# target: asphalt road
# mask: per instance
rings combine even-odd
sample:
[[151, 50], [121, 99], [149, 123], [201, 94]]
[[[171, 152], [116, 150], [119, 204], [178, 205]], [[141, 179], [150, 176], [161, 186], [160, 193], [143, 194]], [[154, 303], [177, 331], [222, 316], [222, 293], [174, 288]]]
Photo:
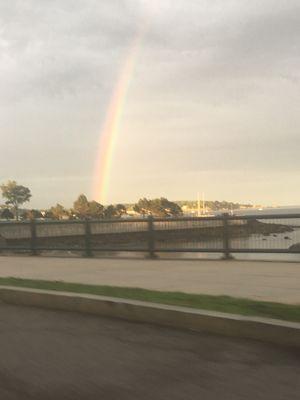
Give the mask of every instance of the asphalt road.
[[230, 339], [211, 335], [191, 333], [165, 328], [79, 314], [13, 306], [0, 304], [0, 400], [25, 400], [29, 399], [112, 400], [169, 400], [210, 399], [235, 400], [252, 399], [259, 400], [277, 399], [288, 400], [299, 399], [300, 387], [300, 354], [294, 351], [245, 340]]

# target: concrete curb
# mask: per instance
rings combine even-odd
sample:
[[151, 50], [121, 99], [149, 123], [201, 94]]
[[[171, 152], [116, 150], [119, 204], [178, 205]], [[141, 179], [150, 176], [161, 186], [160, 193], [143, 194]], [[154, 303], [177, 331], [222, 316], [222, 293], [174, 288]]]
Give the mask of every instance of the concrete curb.
[[241, 338], [253, 339], [280, 345], [300, 348], [300, 323], [296, 323], [262, 318], [248, 317], [230, 314], [159, 304], [147, 302], [73, 293], [41, 290], [6, 286], [0, 286], [0, 301], [7, 303], [17, 305], [41, 307], [42, 308], [78, 312], [117, 318], [131, 321], [158, 324], [158, 325], [209, 333]]

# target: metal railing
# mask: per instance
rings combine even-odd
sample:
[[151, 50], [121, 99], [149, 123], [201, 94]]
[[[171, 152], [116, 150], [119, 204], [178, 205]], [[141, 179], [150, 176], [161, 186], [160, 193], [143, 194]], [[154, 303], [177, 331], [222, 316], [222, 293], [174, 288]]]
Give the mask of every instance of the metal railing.
[[153, 218], [153, 217], [133, 219], [48, 221], [35, 220], [19, 222], [0, 222], [0, 251], [23, 252], [28, 252], [33, 255], [37, 255], [45, 251], [64, 251], [80, 253], [87, 257], [91, 257], [99, 252], [113, 253], [124, 252], [141, 252], [154, 259], [158, 253], [189, 253], [194, 252], [221, 253], [224, 259], [229, 259], [233, 253], [300, 253], [300, 214], [295, 214], [232, 216], [227, 213], [219, 216], [207, 217]]

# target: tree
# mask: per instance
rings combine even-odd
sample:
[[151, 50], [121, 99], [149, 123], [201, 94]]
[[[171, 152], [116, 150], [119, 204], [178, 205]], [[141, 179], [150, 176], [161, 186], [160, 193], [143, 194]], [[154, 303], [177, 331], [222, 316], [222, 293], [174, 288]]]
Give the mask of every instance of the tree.
[[58, 219], [59, 220], [63, 218], [63, 217], [67, 217], [69, 215], [68, 212], [62, 205], [58, 204], [57, 205], [53, 207], [49, 210], [54, 219]]
[[88, 201], [87, 197], [83, 194], [82, 193], [74, 203], [73, 206], [73, 212], [77, 218], [103, 218], [104, 212], [104, 206], [99, 203], [95, 201]]
[[41, 212], [38, 210], [33, 209], [31, 210], [26, 210], [21, 217], [23, 217], [25, 219], [32, 219], [41, 218], [42, 216]]
[[6, 204], [8, 205], [12, 205], [12, 208], [13, 206], [15, 212], [15, 216], [18, 221], [19, 217], [19, 206], [26, 202], [28, 202], [32, 196], [29, 188], [25, 187], [26, 186], [19, 185], [14, 181], [9, 181], [5, 184], [3, 184], [0, 186], [2, 193], [2, 197], [6, 199], [7, 199]]
[[117, 217], [121, 217], [123, 215], [127, 213], [127, 211], [125, 205], [121, 204], [117, 204], [115, 207], [115, 214]]
[[95, 201], [91, 201], [90, 203], [89, 201], [88, 216], [91, 218], [103, 218], [104, 210], [104, 206], [99, 203]]
[[138, 213], [143, 215], [147, 214], [151, 214], [151, 201], [145, 198], [141, 198], [133, 207], [133, 210]]
[[125, 205], [121, 204], [117, 204], [116, 206], [112, 205], [105, 207], [104, 212], [104, 217], [109, 219], [112, 218], [121, 218], [122, 215], [126, 214], [127, 211]]
[[51, 210], [51, 209], [47, 210], [42, 211], [42, 216], [46, 219], [55, 219], [55, 218]]
[[110, 219], [108, 218], [112, 218], [116, 216], [116, 210], [114, 206], [112, 205], [108, 205], [110, 206], [105, 207], [104, 212], [104, 217]]
[[6, 208], [2, 210], [1, 214], [1, 218], [3, 219], [10, 220], [8, 219], [13, 219], [14, 217], [13, 213], [7, 208]]
[[78, 198], [74, 203], [73, 206], [74, 214], [79, 218], [87, 218], [89, 214], [89, 202], [87, 198], [84, 194], [80, 194]]
[[176, 203], [168, 200], [169, 199], [163, 198], [161, 198], [159, 199], [160, 207], [162, 207], [167, 216], [178, 216], [182, 215], [182, 210], [180, 206]]
[[135, 205], [133, 209], [137, 212], [144, 215], [148, 214], [149, 215], [153, 215], [158, 217], [177, 216], [181, 215], [182, 211], [179, 205], [173, 202], [172, 202], [165, 198], [159, 198], [150, 200], [143, 198], [138, 201]]

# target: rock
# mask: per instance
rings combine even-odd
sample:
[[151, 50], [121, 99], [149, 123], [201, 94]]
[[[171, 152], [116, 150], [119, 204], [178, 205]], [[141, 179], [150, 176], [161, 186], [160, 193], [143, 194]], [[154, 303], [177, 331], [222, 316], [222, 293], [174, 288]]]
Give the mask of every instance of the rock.
[[287, 240], [291, 240], [291, 238], [287, 236], [285, 236], [284, 239]]
[[300, 243], [297, 243], [292, 245], [289, 247], [290, 252], [291, 251], [300, 252]]

